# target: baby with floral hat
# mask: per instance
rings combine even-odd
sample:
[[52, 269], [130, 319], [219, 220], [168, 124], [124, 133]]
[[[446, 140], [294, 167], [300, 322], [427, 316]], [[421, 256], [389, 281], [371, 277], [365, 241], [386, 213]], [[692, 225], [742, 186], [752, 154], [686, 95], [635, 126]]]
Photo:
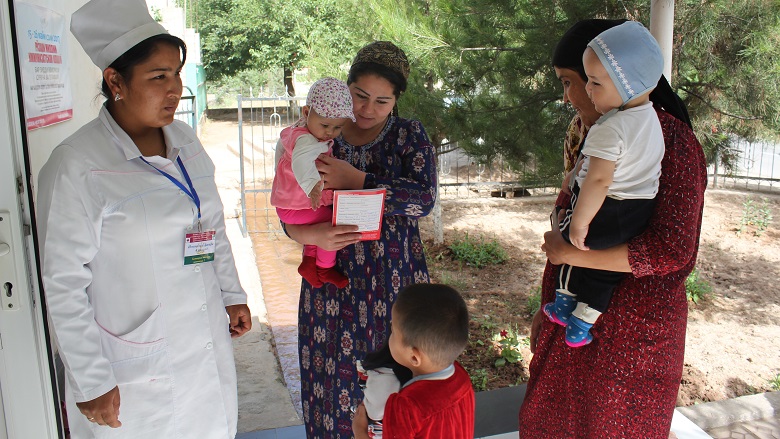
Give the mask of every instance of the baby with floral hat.
[[[629, 21], [604, 31], [589, 43], [583, 55], [583, 66], [588, 79], [586, 90], [597, 111], [602, 114], [588, 133], [575, 168], [568, 174], [564, 182], [564, 190], [572, 191], [572, 208], [565, 212], [558, 225], [564, 237], [580, 250], [609, 248], [628, 241], [645, 229], [653, 212], [661, 171], [661, 161], [665, 152], [663, 135], [659, 119], [648, 96], [662, 76], [664, 61], [659, 45], [647, 29], [639, 22]], [[565, 342], [572, 347], [586, 346], [594, 339], [591, 329], [600, 315], [606, 311], [614, 289], [623, 278], [624, 273], [563, 265], [555, 301], [544, 306], [543, 310], [550, 320], [566, 327]]]
[[[277, 145], [276, 173], [273, 182], [270, 201], [276, 208], [279, 217], [285, 224], [312, 224], [331, 221], [333, 195], [331, 190], [323, 190], [323, 185], [315, 163], [320, 154], [331, 155], [333, 142], [348, 121], [355, 121], [352, 98], [347, 83], [328, 76], [317, 81], [310, 87], [301, 118], [293, 125], [282, 130]], [[335, 269], [336, 252], [322, 249], [312, 245], [304, 245], [303, 260], [297, 271], [314, 287], [320, 287], [325, 283], [331, 283], [340, 288], [345, 288], [349, 280]]]

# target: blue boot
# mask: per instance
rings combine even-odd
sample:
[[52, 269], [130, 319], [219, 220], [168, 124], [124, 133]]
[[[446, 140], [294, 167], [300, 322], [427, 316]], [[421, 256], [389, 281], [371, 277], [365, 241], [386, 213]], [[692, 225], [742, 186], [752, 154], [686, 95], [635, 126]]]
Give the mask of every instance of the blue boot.
[[575, 295], [564, 289], [557, 289], [556, 294], [555, 301], [544, 305], [543, 311], [548, 318], [553, 322], [563, 326], [567, 326], [570, 317], [577, 304], [576, 295]]
[[590, 307], [587, 303], [579, 302], [576, 308], [573, 312], [569, 320], [569, 324], [566, 329], [565, 340], [566, 344], [571, 347], [579, 347], [584, 346], [592, 342], [593, 337], [590, 331], [593, 325], [601, 315], [602, 313]]

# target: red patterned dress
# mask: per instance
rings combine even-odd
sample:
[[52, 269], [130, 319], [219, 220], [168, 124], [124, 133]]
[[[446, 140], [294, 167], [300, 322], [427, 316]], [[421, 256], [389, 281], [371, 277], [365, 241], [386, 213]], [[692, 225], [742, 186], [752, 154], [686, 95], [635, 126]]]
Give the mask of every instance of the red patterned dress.
[[[696, 263], [702, 216], [704, 193], [707, 183], [705, 159], [701, 147], [688, 125], [663, 111], [658, 111], [666, 146], [655, 213], [646, 231], [628, 242], [629, 262], [632, 270], [616, 289], [609, 307], [593, 327], [594, 343], [573, 350], [564, 343], [565, 328], [544, 319], [530, 368], [530, 378], [519, 416], [519, 437], [532, 439], [591, 438], [621, 438], [664, 439], [668, 437], [683, 367], [687, 309], [684, 281]], [[543, 276], [542, 303], [553, 302], [559, 267], [548, 263]]]

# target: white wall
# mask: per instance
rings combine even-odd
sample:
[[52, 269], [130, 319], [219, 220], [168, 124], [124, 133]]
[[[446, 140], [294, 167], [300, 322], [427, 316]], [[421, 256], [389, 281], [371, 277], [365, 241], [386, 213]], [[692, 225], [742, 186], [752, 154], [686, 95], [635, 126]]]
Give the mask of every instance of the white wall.
[[[82, 126], [96, 117], [103, 100], [102, 95], [96, 99], [100, 92], [101, 72], [91, 61], [72, 34], [68, 31], [67, 47], [70, 83], [73, 103], [73, 118], [64, 122], [27, 132], [33, 180], [33, 185], [37, 187], [37, 178], [40, 169], [44, 164], [54, 148], [63, 140]], [[74, 11], [81, 7], [88, 0], [27, 0], [23, 2], [47, 8], [64, 16], [66, 21], [66, 29], [70, 28], [70, 17]], [[14, 0], [14, 4], [18, 4], [20, 0]]]

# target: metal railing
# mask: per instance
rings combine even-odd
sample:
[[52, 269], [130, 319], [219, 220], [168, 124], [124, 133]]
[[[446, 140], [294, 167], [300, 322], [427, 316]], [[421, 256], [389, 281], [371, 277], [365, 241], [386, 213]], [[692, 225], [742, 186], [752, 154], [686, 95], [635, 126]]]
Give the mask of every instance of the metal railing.
[[252, 97], [237, 95], [240, 172], [242, 223], [243, 233], [278, 233], [282, 230], [275, 210], [270, 204], [270, 194], [274, 176], [276, 143], [282, 129], [294, 123], [300, 116], [300, 110], [306, 98], [305, 96], [287, 96], [283, 95]]
[[710, 180], [710, 187], [719, 188], [728, 188], [753, 191], [780, 192], [780, 147], [777, 143], [760, 141], [756, 142], [749, 142], [743, 139], [735, 139], [732, 144], [737, 158], [734, 164], [734, 169], [726, 172], [718, 162], [708, 167], [708, 176]]
[[182, 96], [180, 100], [175, 114], [175, 118], [183, 121], [190, 125], [197, 134], [198, 124], [196, 106], [196, 97], [191, 95], [189, 96]]

